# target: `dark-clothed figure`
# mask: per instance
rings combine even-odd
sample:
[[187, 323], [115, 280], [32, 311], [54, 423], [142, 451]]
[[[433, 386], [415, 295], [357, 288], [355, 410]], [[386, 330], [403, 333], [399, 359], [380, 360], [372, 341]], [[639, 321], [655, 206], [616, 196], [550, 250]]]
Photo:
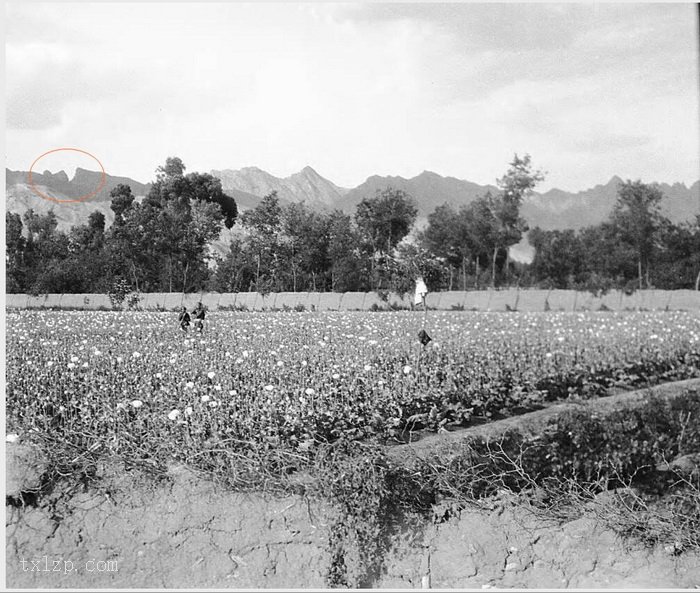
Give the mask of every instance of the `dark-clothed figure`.
[[205, 317], [205, 309], [200, 301], [196, 307], [193, 311], [193, 315], [195, 319], [195, 330], [202, 334], [203, 331], [203, 324]]
[[185, 332], [189, 330], [188, 329], [190, 324], [190, 316], [187, 311], [186, 307], [183, 306], [178, 318], [180, 325], [180, 329]]

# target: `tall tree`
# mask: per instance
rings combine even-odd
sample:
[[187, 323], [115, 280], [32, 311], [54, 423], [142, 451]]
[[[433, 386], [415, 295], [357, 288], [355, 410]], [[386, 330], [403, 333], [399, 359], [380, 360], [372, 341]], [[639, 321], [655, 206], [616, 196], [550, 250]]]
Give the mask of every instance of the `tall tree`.
[[244, 213], [241, 219], [243, 226], [248, 232], [246, 243], [249, 250], [255, 260], [255, 281], [256, 289], [263, 294], [275, 289], [279, 284], [279, 276], [281, 271], [280, 246], [282, 227], [282, 210], [276, 190], [264, 197], [256, 207]]
[[356, 291], [361, 290], [362, 266], [360, 250], [360, 239], [359, 234], [350, 216], [340, 211], [336, 210], [329, 215], [328, 226], [329, 239], [328, 252], [331, 275], [331, 290], [337, 292]]
[[575, 288], [582, 282], [583, 266], [583, 252], [580, 241], [574, 230], [555, 231], [544, 231], [537, 227], [530, 231], [528, 239], [535, 250], [535, 255], [531, 265], [531, 270], [537, 281], [549, 287], [558, 289]]
[[611, 222], [623, 240], [633, 246], [636, 252], [638, 272], [638, 287], [642, 290], [644, 278], [648, 287], [650, 283], [649, 277], [650, 265], [656, 241], [657, 233], [663, 222], [663, 218], [660, 212], [660, 203], [663, 198], [663, 194], [658, 186], [645, 184], [638, 180], [633, 182], [629, 180], [620, 184], [618, 191], [618, 198], [611, 216]]
[[467, 211], [468, 227], [468, 233], [475, 247], [476, 278], [477, 288], [479, 287], [479, 280], [482, 260], [486, 265], [490, 260], [492, 269], [491, 282], [495, 286], [497, 256], [498, 250], [502, 243], [503, 239], [501, 224], [496, 216], [494, 204], [495, 197], [489, 192], [484, 196], [480, 197], [470, 204]]
[[130, 186], [125, 184], [119, 184], [111, 190], [110, 193], [111, 200], [110, 207], [115, 213], [115, 224], [120, 224], [123, 220], [124, 213], [130, 209], [134, 202], [134, 197]]
[[19, 214], [6, 211], [6, 289], [8, 293], [18, 293], [25, 289], [24, 274], [24, 252], [26, 241], [22, 233], [23, 227], [22, 220]]
[[410, 231], [417, 217], [417, 209], [412, 198], [405, 191], [388, 188], [384, 190], [378, 190], [374, 198], [363, 198], [356, 208], [355, 220], [361, 233], [371, 246], [374, 253], [391, 253], [398, 244]]
[[[509, 248], [519, 242], [522, 238], [523, 233], [527, 232], [528, 226], [526, 222], [520, 215], [520, 210], [523, 201], [544, 178], [544, 173], [540, 170], [534, 170], [530, 155], [526, 154], [521, 159], [516, 153], [505, 175], [496, 181], [501, 193], [492, 199], [491, 204], [492, 211], [499, 224], [496, 250], [501, 249], [505, 250], [505, 269], [507, 275], [509, 268]], [[496, 252], [494, 252], [493, 260], [494, 264], [492, 276], [492, 284], [495, 285], [495, 268]]]
[[369, 285], [372, 290], [378, 290], [385, 281], [390, 281], [392, 264], [391, 259], [392, 253], [396, 247], [410, 231], [417, 217], [417, 209], [411, 197], [403, 191], [388, 188], [384, 190], [378, 190], [374, 198], [363, 198], [356, 208], [355, 219], [361, 239], [370, 262], [369, 275]]

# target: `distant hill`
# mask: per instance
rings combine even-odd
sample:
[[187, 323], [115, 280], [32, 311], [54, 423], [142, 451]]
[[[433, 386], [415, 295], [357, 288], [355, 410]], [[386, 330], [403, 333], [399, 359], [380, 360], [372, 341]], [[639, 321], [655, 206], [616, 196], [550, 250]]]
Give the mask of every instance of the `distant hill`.
[[[127, 177], [105, 175], [105, 185], [97, 195], [83, 202], [69, 202], [57, 203], [43, 198], [36, 194], [28, 184], [28, 171], [13, 171], [6, 168], [6, 211], [22, 214], [32, 208], [36, 213], [44, 214], [53, 209], [57, 217], [59, 230], [66, 231], [75, 225], [84, 224], [91, 213], [97, 210], [104, 214], [108, 226], [114, 221], [114, 214], [110, 207], [110, 191], [119, 184], [125, 184], [130, 186], [134, 195], [141, 201], [150, 188], [150, 184], [144, 184]], [[49, 171], [42, 173], [32, 172], [32, 181], [36, 188], [45, 195], [61, 200], [72, 200], [91, 193], [100, 185], [102, 174], [98, 172], [77, 168], [72, 180], [63, 170], [54, 174]]]
[[374, 197], [376, 192], [390, 187], [404, 191], [414, 198], [419, 212], [419, 217], [426, 217], [438, 206], [447, 203], [457, 207], [471, 202], [488, 191], [496, 192], [497, 188], [493, 186], [482, 186], [472, 182], [457, 179], [453, 177], [443, 177], [433, 172], [425, 171], [419, 175], [410, 179], [390, 176], [385, 177], [377, 176], [369, 177], [364, 183], [348, 192], [338, 203], [339, 207], [347, 212], [353, 212], [361, 200], [366, 197]]
[[[60, 199], [75, 199], [89, 194], [99, 187], [103, 173], [77, 168], [74, 175], [73, 179], [69, 179], [64, 170], [54, 174], [46, 170], [43, 174], [32, 172], [32, 181], [37, 187], [41, 186], [46, 190], [41, 193]], [[88, 202], [110, 202], [110, 191], [120, 184], [125, 184], [130, 186], [135, 196], [143, 196], [147, 194], [151, 184], [143, 184], [127, 177], [112, 176], [107, 174], [105, 178], [105, 185], [95, 196], [90, 198]], [[12, 171], [6, 168], [6, 189], [16, 185], [28, 185], [28, 171]]]
[[312, 168], [308, 166], [299, 172], [285, 178], [278, 178], [256, 167], [248, 167], [238, 170], [212, 170], [211, 174], [221, 179], [223, 190], [237, 190], [262, 197], [276, 190], [281, 201], [294, 202], [304, 201], [311, 207], [323, 209], [336, 206], [337, 201], [349, 190], [337, 186], [321, 176]]
[[[6, 211], [21, 214], [32, 208], [37, 214], [47, 214], [52, 208], [56, 215], [58, 223], [58, 230], [67, 231], [74, 226], [86, 223], [90, 214], [95, 211], [99, 211], [104, 215], [107, 227], [114, 221], [114, 213], [110, 208], [110, 202], [104, 201], [96, 201], [57, 203], [41, 198], [34, 193], [26, 183], [18, 183], [6, 188]], [[55, 190], [55, 185], [51, 187], [39, 185], [37, 187], [40, 191], [58, 199], [69, 199], [72, 194], [67, 196]], [[143, 199], [143, 195], [137, 199]]]
[[[572, 228], [577, 229], [603, 222], [610, 214], [616, 201], [618, 186], [624, 181], [615, 175], [609, 182], [578, 193], [569, 193], [555, 188], [543, 194], [535, 193], [524, 202], [522, 210], [523, 216], [532, 227], [536, 226], [548, 230]], [[692, 219], [695, 215], [700, 213], [700, 182], [696, 182], [689, 188], [679, 182], [672, 185], [662, 183], [658, 185], [664, 195], [661, 207], [662, 212], [675, 223]]]

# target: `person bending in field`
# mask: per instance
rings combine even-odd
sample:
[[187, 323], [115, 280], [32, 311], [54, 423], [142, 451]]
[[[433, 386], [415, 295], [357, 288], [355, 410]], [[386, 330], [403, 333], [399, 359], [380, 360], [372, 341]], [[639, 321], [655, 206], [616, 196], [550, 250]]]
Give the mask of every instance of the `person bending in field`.
[[195, 319], [195, 330], [202, 334], [203, 331], [203, 322], [205, 318], [205, 309], [200, 301], [196, 308], [192, 311]]
[[190, 316], [185, 306], [183, 306], [178, 318], [180, 324], [180, 328], [183, 332], [187, 332], [190, 324]]

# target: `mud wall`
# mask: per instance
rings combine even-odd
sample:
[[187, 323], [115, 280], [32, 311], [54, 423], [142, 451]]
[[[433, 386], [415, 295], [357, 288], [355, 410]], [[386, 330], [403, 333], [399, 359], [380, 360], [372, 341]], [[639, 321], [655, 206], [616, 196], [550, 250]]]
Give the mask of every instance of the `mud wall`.
[[[75, 492], [65, 504], [54, 507], [7, 507], [6, 579], [8, 588], [55, 588], [326, 588], [325, 574], [329, 561], [327, 546], [330, 524], [328, 509], [296, 496], [272, 498], [261, 495], [227, 492], [182, 470], [174, 473], [172, 482], [160, 485], [128, 484], [129, 476], [122, 477], [122, 487], [105, 492]], [[685, 554], [677, 558], [661, 548], [653, 550], [625, 546], [613, 533], [600, 527], [592, 516], [560, 525], [545, 522], [505, 499], [493, 500], [490, 508], [465, 510], [446, 519], [442, 517], [422, 525], [397, 525], [379, 577], [372, 585], [377, 588], [562, 588], [691, 588], [700, 581], [700, 554]]]
[[[659, 290], [636, 291], [630, 296], [621, 291], [612, 291], [600, 296], [585, 292], [566, 290], [507, 290], [451, 291], [429, 293], [426, 300], [428, 307], [440, 310], [510, 311], [533, 311], [662, 310], [700, 310], [700, 291], [686, 290], [667, 291]], [[191, 294], [171, 293], [150, 293], [141, 295], [140, 308], [148, 310], [173, 310], [183, 306], [193, 308], [199, 300], [211, 310], [236, 309], [253, 311], [294, 309], [315, 310], [363, 310], [413, 307], [413, 295], [388, 294], [385, 299], [374, 293], [321, 293], [293, 292], [262, 294], [254, 293], [201, 293]], [[112, 309], [107, 294], [53, 294], [34, 296], [19, 294], [7, 294], [6, 308], [47, 308]]]

